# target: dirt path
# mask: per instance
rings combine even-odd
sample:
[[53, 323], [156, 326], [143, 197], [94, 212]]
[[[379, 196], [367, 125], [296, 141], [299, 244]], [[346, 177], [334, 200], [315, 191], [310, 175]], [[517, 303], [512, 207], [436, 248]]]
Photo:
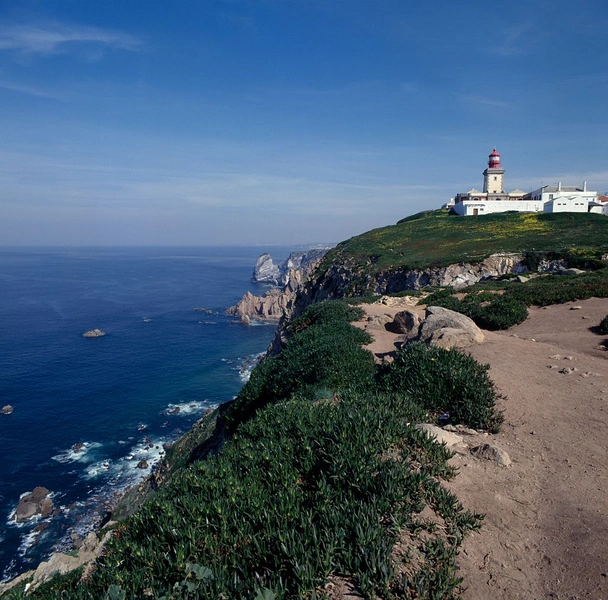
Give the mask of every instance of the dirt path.
[[[606, 338], [593, 329], [608, 312], [608, 300], [592, 300], [531, 310], [528, 321], [506, 332], [486, 332], [486, 342], [468, 350], [481, 363], [490, 364], [490, 374], [499, 392], [505, 397], [501, 404], [506, 417], [501, 433], [494, 436], [492, 442], [509, 453], [513, 465], [503, 467], [462, 454], [451, 459], [461, 472], [450, 485], [466, 508], [486, 514], [482, 532], [467, 537], [459, 559], [463, 579], [462, 594], [463, 600], [560, 599], [608, 599], [608, 353], [602, 345]], [[370, 349], [379, 357], [393, 350], [400, 339], [385, 330], [381, 321], [403, 308], [372, 305], [366, 308], [372, 320], [364, 322], [375, 339]]]

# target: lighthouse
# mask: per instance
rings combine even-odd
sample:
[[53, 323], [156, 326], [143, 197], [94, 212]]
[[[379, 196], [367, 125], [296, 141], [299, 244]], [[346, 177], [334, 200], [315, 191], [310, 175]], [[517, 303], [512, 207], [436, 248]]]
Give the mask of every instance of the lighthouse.
[[488, 167], [483, 171], [484, 179], [483, 192], [488, 194], [488, 199], [492, 199], [489, 196], [496, 194], [504, 194], [504, 174], [505, 170], [501, 167], [500, 155], [495, 148], [494, 148], [488, 159]]

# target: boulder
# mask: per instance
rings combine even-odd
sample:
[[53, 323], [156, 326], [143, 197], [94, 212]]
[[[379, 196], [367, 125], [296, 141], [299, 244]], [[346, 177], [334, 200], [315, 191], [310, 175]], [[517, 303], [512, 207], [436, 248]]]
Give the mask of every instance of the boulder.
[[494, 462], [502, 466], [511, 466], [511, 460], [507, 452], [491, 444], [486, 443], [481, 445], [471, 448], [471, 454], [476, 457]]
[[405, 334], [408, 338], [412, 339], [418, 336], [421, 321], [419, 313], [413, 310], [404, 310], [395, 314], [394, 320], [385, 326], [388, 331], [398, 334]]
[[432, 438], [435, 438], [438, 443], [445, 443], [449, 448], [463, 442], [462, 436], [456, 434], [431, 424], [425, 423], [416, 424], [417, 429], [427, 432], [428, 436]]
[[568, 276], [584, 274], [585, 272], [586, 271], [580, 269], [574, 268], [563, 268], [565, 269], [559, 269], [558, 274]]
[[35, 516], [39, 516], [45, 518], [51, 515], [53, 511], [53, 501], [48, 497], [50, 493], [48, 489], [38, 486], [32, 492], [28, 493], [21, 497], [17, 506], [13, 519], [16, 523], [22, 523]]
[[462, 348], [475, 344], [483, 343], [485, 338], [482, 332], [469, 317], [442, 307], [431, 306], [426, 309], [426, 317], [420, 326], [418, 340], [445, 348], [457, 347]]
[[12, 405], [8, 404], [8, 405], [3, 406], [1, 410], [0, 409], [1, 414], [8, 415], [12, 413], [14, 409]]

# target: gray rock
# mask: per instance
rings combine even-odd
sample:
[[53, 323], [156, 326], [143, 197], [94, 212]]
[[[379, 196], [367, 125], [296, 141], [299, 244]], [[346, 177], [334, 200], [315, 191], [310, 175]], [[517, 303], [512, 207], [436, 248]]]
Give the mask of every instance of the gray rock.
[[48, 497], [50, 493], [48, 489], [38, 486], [32, 492], [28, 493], [21, 497], [17, 506], [13, 519], [17, 523], [22, 523], [35, 516], [40, 516], [44, 518], [50, 516], [53, 511], [53, 501]]
[[96, 329], [90, 330], [82, 334], [82, 337], [87, 338], [94, 338], [101, 337], [106, 335], [106, 333], [101, 330], [97, 328]]
[[469, 317], [442, 307], [429, 306], [426, 311], [426, 318], [420, 326], [418, 339], [429, 344], [436, 345], [445, 348], [457, 347], [462, 348], [475, 344], [483, 343], [485, 338], [482, 332]]
[[404, 334], [410, 338], [414, 338], [418, 336], [421, 320], [418, 312], [411, 310], [404, 310], [395, 314], [395, 316], [392, 322], [386, 324], [386, 329], [393, 333], [400, 334]]
[[8, 405], [3, 406], [1, 410], [0, 409], [1, 414], [8, 415], [12, 413], [14, 409], [12, 405], [8, 404]]
[[265, 282], [277, 284], [280, 274], [278, 266], [275, 265], [271, 257], [267, 252], [258, 257], [255, 264], [252, 280], [255, 282], [261, 283]]
[[471, 448], [471, 454], [478, 458], [492, 461], [502, 466], [511, 466], [511, 460], [508, 454], [500, 448], [488, 443]]
[[435, 438], [438, 443], [445, 443], [449, 448], [463, 442], [462, 436], [456, 434], [431, 424], [425, 423], [416, 424], [416, 428], [420, 430], [426, 431], [429, 437]]
[[585, 271], [580, 269], [574, 268], [566, 268], [564, 269], [559, 271], [560, 276], [561, 275], [579, 275], [585, 273]]

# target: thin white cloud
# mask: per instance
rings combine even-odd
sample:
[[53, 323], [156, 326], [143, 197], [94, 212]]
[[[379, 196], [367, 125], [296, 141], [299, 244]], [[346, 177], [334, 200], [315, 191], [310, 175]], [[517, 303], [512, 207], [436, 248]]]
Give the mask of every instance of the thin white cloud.
[[460, 97], [461, 101], [467, 104], [480, 107], [505, 109], [510, 107], [509, 103], [503, 100], [500, 100], [496, 98], [491, 98], [486, 96], [474, 95], [461, 95]]
[[0, 89], [36, 97], [50, 99], [61, 99], [62, 96], [52, 91], [34, 86], [20, 84], [4, 80], [0, 80]]
[[69, 25], [53, 22], [36, 25], [10, 24], [0, 24], [0, 50], [16, 51], [25, 54], [37, 54], [48, 55], [66, 52], [70, 44], [81, 43], [96, 44], [104, 47], [132, 51], [136, 51], [142, 48], [142, 42], [135, 37], [119, 31], [79, 25]]
[[524, 22], [506, 28], [503, 32], [503, 38], [490, 48], [491, 53], [506, 57], [517, 56], [522, 56], [528, 53], [530, 41], [533, 37], [533, 24], [530, 22]]

